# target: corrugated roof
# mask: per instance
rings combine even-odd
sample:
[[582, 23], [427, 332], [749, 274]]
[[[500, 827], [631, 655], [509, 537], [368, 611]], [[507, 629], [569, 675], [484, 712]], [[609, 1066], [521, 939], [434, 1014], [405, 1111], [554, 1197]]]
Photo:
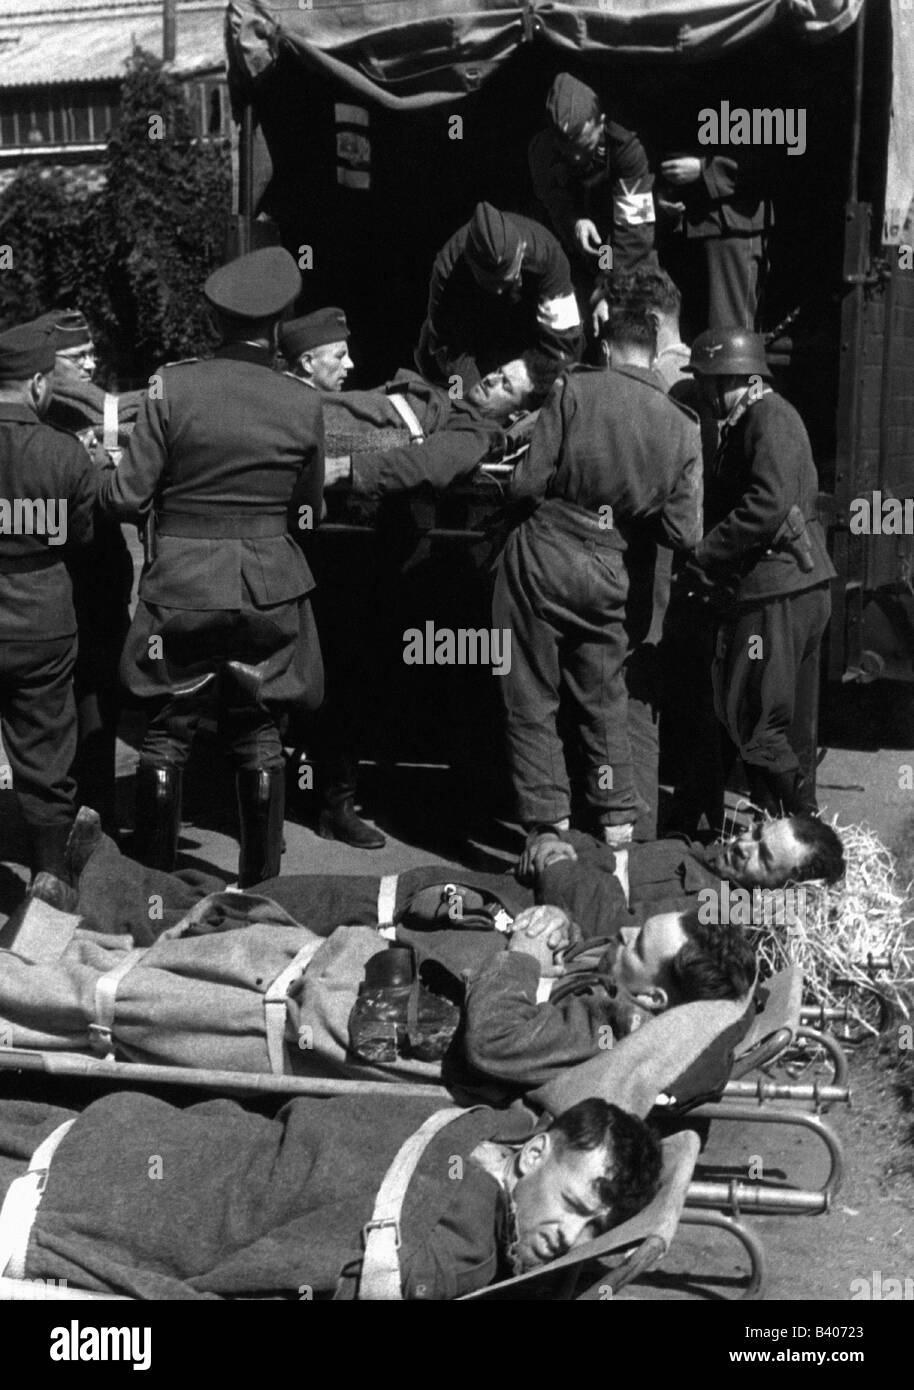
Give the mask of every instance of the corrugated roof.
[[[48, 0], [0, 0], [0, 88], [121, 79], [135, 44], [155, 53], [162, 53], [162, 0], [129, 0], [125, 3], [101, 4], [96, 0], [55, 0], [53, 7]], [[185, 75], [220, 68], [225, 64], [222, 0], [196, 0], [191, 5], [178, 5], [176, 57], [171, 69]]]

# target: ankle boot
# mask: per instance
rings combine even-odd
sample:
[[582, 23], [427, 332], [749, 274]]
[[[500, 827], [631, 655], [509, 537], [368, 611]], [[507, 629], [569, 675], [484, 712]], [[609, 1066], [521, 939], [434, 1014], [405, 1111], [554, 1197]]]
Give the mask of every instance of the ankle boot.
[[382, 833], [358, 816], [354, 808], [353, 797], [348, 795], [340, 799], [331, 801], [321, 813], [319, 823], [319, 833], [322, 838], [337, 840], [356, 847], [369, 849], [385, 847], [386, 839]]
[[136, 790], [135, 831], [133, 847], [134, 858], [148, 867], [167, 872], [174, 872], [181, 821], [182, 770], [172, 765], [161, 767], [140, 764], [136, 777]]
[[236, 781], [240, 826], [240, 847], [238, 885], [242, 889], [279, 876], [283, 846], [285, 772], [281, 769], [248, 769], [237, 772]]

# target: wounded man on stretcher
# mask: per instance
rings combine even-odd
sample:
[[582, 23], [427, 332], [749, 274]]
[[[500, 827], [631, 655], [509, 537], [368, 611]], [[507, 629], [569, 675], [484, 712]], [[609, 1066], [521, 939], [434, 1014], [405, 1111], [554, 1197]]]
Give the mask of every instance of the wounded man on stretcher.
[[735, 1017], [739, 1006], [722, 1001], [688, 1005], [649, 1022], [612, 1051], [571, 1072], [535, 1097], [542, 1119], [526, 1108], [441, 1110], [438, 1102], [409, 1094], [296, 1098], [270, 1120], [224, 1100], [178, 1109], [143, 1094], [115, 1093], [93, 1103], [78, 1115], [41, 1104], [0, 1100], [0, 1276], [68, 1282], [68, 1286], [141, 1298], [453, 1298], [550, 1262], [639, 1210], [654, 1195], [660, 1166], [658, 1142], [641, 1118], [674, 1072]]
[[[296, 912], [257, 894], [216, 892], [195, 902], [178, 876], [154, 875], [127, 859], [102, 836], [82, 867], [78, 912], [66, 914], [35, 900], [23, 912], [0, 972], [0, 1041], [15, 1048], [89, 1051], [134, 1062], [257, 1073], [442, 1081], [455, 1092], [504, 1104], [610, 1048], [655, 1014], [701, 999], [743, 1000], [744, 1027], [749, 1027], [755, 953], [739, 929], [701, 924], [695, 912], [658, 914], [638, 926], [623, 926], [627, 915], [615, 879], [584, 863], [575, 866], [570, 898], [578, 923], [561, 906], [521, 906], [530, 895], [494, 875], [471, 875], [469, 884], [443, 883], [438, 866], [413, 870], [391, 880], [303, 877], [269, 883]], [[726, 1083], [735, 1035], [720, 1039], [694, 1075], [680, 1077], [674, 1093], [679, 1101], [716, 1091]], [[150, 904], [168, 899], [193, 903], [154, 940], [149, 925]]]

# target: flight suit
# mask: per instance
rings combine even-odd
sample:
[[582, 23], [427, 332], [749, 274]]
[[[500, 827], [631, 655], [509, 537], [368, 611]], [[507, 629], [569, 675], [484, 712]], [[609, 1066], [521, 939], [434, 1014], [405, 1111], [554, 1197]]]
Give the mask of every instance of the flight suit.
[[16, 499], [66, 503], [64, 544], [49, 544], [51, 538], [34, 527], [32, 534], [11, 534], [15, 517], [0, 527], [0, 706], [5, 752], [29, 834], [32, 868], [64, 875], [64, 847], [75, 813], [72, 765], [76, 749], [77, 728], [72, 675], [77, 652], [76, 619], [67, 562], [68, 551], [91, 540], [96, 486], [95, 470], [81, 445], [69, 436], [44, 424], [28, 405], [0, 402], [0, 457], [3, 461], [3, 502], [12, 506]]
[[510, 497], [537, 507], [510, 535], [499, 559], [493, 606], [493, 623], [511, 633], [511, 666], [502, 678], [510, 761], [520, 817], [525, 824], [556, 823], [570, 814], [570, 785], [556, 719], [563, 687], [572, 702], [586, 765], [586, 798], [594, 817], [607, 826], [634, 822], [645, 807], [635, 791], [623, 669], [627, 648], [625, 624], [630, 588], [625, 556], [630, 543], [661, 530], [674, 546], [689, 548], [701, 534], [700, 436], [692, 413], [667, 398], [663, 384], [650, 370], [627, 366], [617, 370], [577, 369], [559, 380], [542, 412], [526, 458], [518, 465], [509, 488]]

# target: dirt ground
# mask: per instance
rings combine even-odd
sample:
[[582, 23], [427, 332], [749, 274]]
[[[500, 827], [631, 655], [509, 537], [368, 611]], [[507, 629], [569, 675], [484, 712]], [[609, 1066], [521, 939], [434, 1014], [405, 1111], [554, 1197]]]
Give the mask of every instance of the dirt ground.
[[[843, 1143], [847, 1174], [830, 1211], [826, 1215], [750, 1216], [746, 1219], [762, 1235], [768, 1262], [766, 1300], [850, 1300], [861, 1279], [914, 1278], [914, 1114], [911, 1091], [914, 1065], [890, 1045], [873, 1043], [853, 1052], [850, 1061], [851, 1104], [832, 1107], [827, 1117]], [[305, 822], [309, 807], [289, 806], [284, 873], [387, 873], [426, 863], [482, 869], [508, 868], [516, 855], [519, 835], [514, 827], [476, 817], [447, 769], [363, 769], [361, 794], [367, 816], [377, 819], [390, 838], [385, 851], [360, 851], [319, 839]], [[871, 687], [832, 691], [823, 709], [820, 741], [827, 749], [818, 770], [823, 814], [846, 824], [864, 821], [899, 855], [902, 880], [914, 879], [914, 795], [904, 769], [914, 764], [914, 694], [905, 688]], [[752, 1164], [763, 1163], [763, 1176], [798, 1187], [815, 1187], [825, 1176], [825, 1153], [815, 1137], [776, 1125], [714, 1123], [697, 1175], [746, 1177]], [[701, 1227], [681, 1228], [661, 1272], [621, 1296], [645, 1299], [738, 1298], [748, 1269], [744, 1252], [729, 1236]], [[219, 757], [198, 755], [186, 802], [180, 864], [234, 876], [236, 862], [231, 789]], [[0, 792], [0, 923], [21, 897], [26, 879], [11, 792]], [[127, 725], [119, 752], [119, 795], [123, 793], [124, 825], [129, 822], [135, 738]]]

